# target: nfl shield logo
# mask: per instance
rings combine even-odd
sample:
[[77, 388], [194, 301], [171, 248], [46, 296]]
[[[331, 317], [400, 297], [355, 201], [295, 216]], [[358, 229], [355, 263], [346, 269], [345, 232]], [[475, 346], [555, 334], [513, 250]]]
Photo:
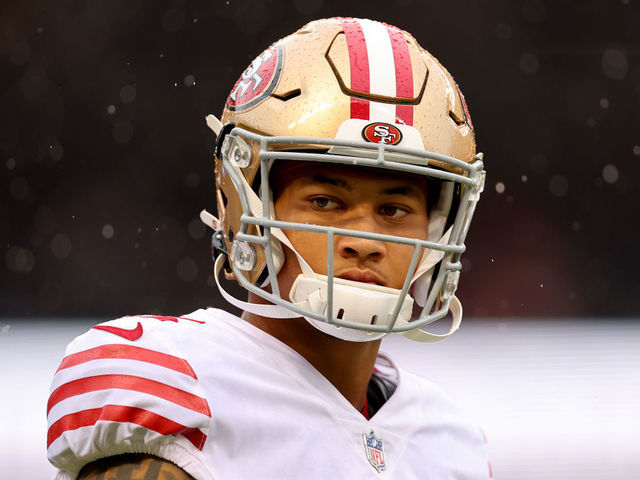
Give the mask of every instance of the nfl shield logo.
[[386, 465], [384, 453], [383, 442], [382, 440], [375, 437], [373, 430], [372, 430], [369, 435], [363, 433], [363, 438], [367, 457], [372, 466], [379, 472], [380, 472], [386, 469]]

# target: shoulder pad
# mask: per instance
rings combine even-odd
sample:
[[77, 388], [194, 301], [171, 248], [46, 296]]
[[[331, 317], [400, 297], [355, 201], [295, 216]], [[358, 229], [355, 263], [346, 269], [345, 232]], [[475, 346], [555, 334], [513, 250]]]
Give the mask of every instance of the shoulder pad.
[[182, 317], [135, 316], [127, 317], [97, 325], [88, 332], [71, 342], [52, 382], [47, 409], [48, 424], [47, 441], [48, 457], [53, 465], [72, 474], [77, 473], [85, 464], [105, 456], [136, 452], [157, 455], [179, 464], [179, 459], [166, 457], [167, 446], [178, 444], [184, 448], [168, 450], [177, 451], [191, 450], [196, 454], [203, 448], [211, 422], [210, 408], [194, 370], [170, 339]]

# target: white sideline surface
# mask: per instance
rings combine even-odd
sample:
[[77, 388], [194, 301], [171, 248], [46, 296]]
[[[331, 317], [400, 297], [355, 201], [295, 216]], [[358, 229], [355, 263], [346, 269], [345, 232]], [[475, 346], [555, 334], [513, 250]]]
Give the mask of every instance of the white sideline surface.
[[[440, 384], [486, 432], [495, 480], [602, 480], [616, 478], [640, 478], [640, 321], [603, 319], [483, 321], [466, 319], [459, 332], [443, 342], [432, 344], [417, 344], [398, 336], [384, 340], [382, 350], [391, 354], [403, 367]], [[64, 321], [53, 319], [5, 319], [0, 319], [0, 477], [18, 480], [51, 479], [55, 472], [46, 459], [46, 406], [50, 381], [62, 357], [65, 344], [102, 319]]]

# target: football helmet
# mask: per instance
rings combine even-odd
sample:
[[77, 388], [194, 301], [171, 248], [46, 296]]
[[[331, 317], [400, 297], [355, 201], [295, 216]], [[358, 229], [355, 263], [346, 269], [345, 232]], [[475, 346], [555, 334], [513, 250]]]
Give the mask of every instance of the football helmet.
[[[484, 183], [483, 154], [476, 154], [474, 131], [464, 98], [449, 72], [407, 32], [390, 25], [366, 19], [333, 18], [314, 21], [268, 48], [243, 72], [228, 96], [221, 119], [209, 114], [206, 121], [218, 138], [214, 157], [218, 219], [204, 210], [200, 218], [215, 231], [212, 244], [220, 254], [216, 260], [215, 279], [224, 297], [243, 310], [274, 318], [303, 317], [325, 333], [350, 341], [371, 341], [395, 331], [417, 341], [437, 341], [453, 333], [459, 326], [463, 309], [454, 294], [458, 284], [465, 237]], [[429, 208], [428, 239], [416, 239], [326, 226], [279, 221], [275, 216], [269, 173], [273, 163], [290, 161], [353, 165], [425, 177], [440, 191]], [[395, 289], [338, 278], [333, 276], [333, 252], [336, 236], [349, 236], [413, 246], [413, 257], [402, 289]], [[326, 276], [313, 271], [282, 230], [301, 230], [327, 234], [328, 256]], [[276, 279], [283, 262], [283, 245], [295, 252], [302, 271], [289, 292], [280, 292]], [[218, 282], [223, 268], [227, 278], [235, 278], [243, 287], [268, 301], [269, 305], [246, 303], [229, 295]], [[450, 310], [453, 318], [449, 332], [436, 334], [425, 331], [423, 327], [446, 316]]]

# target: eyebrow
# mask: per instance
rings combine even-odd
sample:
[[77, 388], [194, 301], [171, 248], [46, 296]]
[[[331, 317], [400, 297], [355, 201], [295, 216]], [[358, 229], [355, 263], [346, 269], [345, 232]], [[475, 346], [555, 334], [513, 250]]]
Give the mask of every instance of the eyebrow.
[[402, 195], [418, 199], [422, 199], [422, 197], [426, 197], [420, 189], [410, 184], [406, 184], [406, 185], [385, 189], [380, 192], [381, 195]]
[[[422, 198], [427, 196], [418, 188], [411, 184], [407, 184], [399, 186], [387, 188], [380, 191], [379, 195], [403, 195], [421, 200]], [[347, 182], [341, 179], [320, 174], [313, 174], [309, 179], [308, 183], [327, 184], [341, 188], [351, 192], [354, 188]]]
[[345, 189], [345, 190], [350, 191], [352, 190], [352, 186], [346, 182], [340, 179], [334, 177], [330, 177], [322, 174], [315, 174], [310, 177], [309, 183], [328, 184]]

